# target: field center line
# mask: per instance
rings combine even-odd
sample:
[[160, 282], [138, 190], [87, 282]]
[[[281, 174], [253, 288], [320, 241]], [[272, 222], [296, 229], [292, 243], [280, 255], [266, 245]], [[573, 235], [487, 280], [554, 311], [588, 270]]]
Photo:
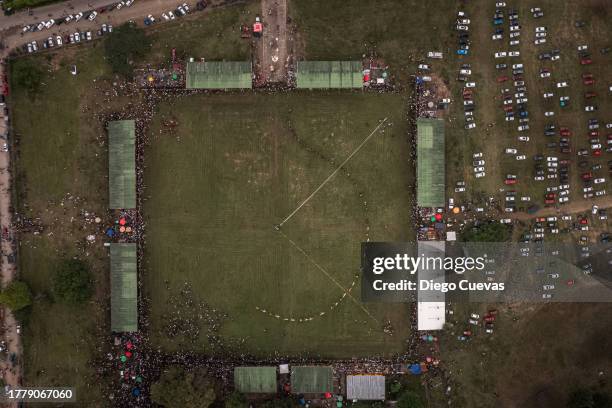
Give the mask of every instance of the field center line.
[[321, 266], [302, 248], [284, 233], [283, 231], [279, 230], [279, 233], [284, 237], [291, 243], [293, 247], [303, 254], [309, 262], [310, 262], [318, 269], [322, 272], [336, 285], [358, 306], [373, 320], [378, 324], [380, 324], [378, 320], [359, 302], [353, 297], [351, 293], [338, 282]]
[[389, 118], [385, 117], [379, 124], [360, 144], [330, 175], [291, 213], [279, 224], [275, 227], [278, 229], [298, 212], [318, 191], [322, 189], [325, 184], [331, 180], [344, 165], [360, 150], [375, 133], [387, 120]]

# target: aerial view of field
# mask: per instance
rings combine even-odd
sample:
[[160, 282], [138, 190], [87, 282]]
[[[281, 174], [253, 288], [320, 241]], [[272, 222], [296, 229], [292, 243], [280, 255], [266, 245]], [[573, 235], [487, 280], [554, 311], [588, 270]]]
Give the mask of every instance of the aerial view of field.
[[[169, 350], [189, 349], [210, 352], [210, 346], [226, 345], [259, 355], [276, 351], [290, 355], [302, 354], [344, 358], [376, 354], [390, 355], [401, 351], [409, 328], [403, 324], [406, 306], [371, 304], [361, 304], [358, 278], [360, 241], [414, 240], [410, 219], [412, 171], [405, 113], [406, 99], [400, 95], [373, 95], [332, 93], [271, 95], [188, 96], [161, 105], [151, 128], [151, 144], [146, 153], [146, 212], [147, 232], [145, 289], [152, 302], [151, 318], [156, 339]], [[188, 283], [198, 300], [206, 302], [209, 313], [220, 314], [216, 334], [222, 343], [209, 345], [208, 326], [202, 319], [202, 335], [194, 339], [168, 335], [176, 322], [168, 311], [173, 293]], [[361, 149], [311, 199], [307, 199], [367, 138]], [[383, 333], [383, 326], [390, 323], [396, 330], [393, 336]]]
[[[612, 408], [611, 353], [612, 303], [580, 298], [582, 283], [600, 279], [604, 286], [612, 280], [609, 212], [612, 208], [612, 3], [604, 0], [419, 1], [415, 0], [215, 0], [182, 2], [137, 0], [1, 1], [6, 15], [0, 15], [0, 283], [0, 372], [4, 395], [21, 387], [74, 387], [77, 407], [357, 407]], [[534, 283], [534, 299], [501, 303], [456, 302], [450, 294], [440, 302], [381, 303], [362, 300], [362, 243], [413, 243], [419, 240], [450, 248], [455, 240], [520, 246]], [[565, 244], [574, 254], [575, 275], [565, 277], [547, 243]], [[488, 265], [482, 281], [504, 283], [501, 269]], [[131, 196], [130, 205], [113, 204], [112, 196]], [[564, 302], [564, 294], [572, 294], [583, 303]]]

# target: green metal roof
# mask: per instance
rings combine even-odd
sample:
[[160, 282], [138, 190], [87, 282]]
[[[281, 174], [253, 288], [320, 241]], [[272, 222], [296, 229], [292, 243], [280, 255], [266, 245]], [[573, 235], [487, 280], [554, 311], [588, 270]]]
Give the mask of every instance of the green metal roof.
[[361, 61], [298, 61], [297, 68], [297, 87], [309, 89], [352, 88], [363, 88], [363, 67]]
[[333, 391], [333, 387], [332, 383], [333, 375], [332, 368], [328, 366], [293, 366], [291, 374], [291, 381], [293, 392], [297, 394], [301, 393], [308, 394], [319, 394]]
[[134, 243], [110, 243], [110, 250], [111, 274], [111, 330], [114, 332], [134, 332], [138, 330], [137, 289], [137, 245]]
[[248, 61], [209, 61], [207, 62], [188, 62], [186, 73], [186, 89], [252, 89], [252, 64]]
[[277, 393], [277, 382], [276, 367], [236, 367], [234, 370], [234, 382], [236, 390], [242, 393]]
[[443, 121], [439, 119], [431, 119], [419, 118], [417, 121], [417, 202], [419, 207], [443, 207], [445, 204], [445, 148], [444, 125]]
[[132, 209], [136, 208], [135, 136], [135, 124], [134, 120], [110, 121], [107, 126], [109, 141], [109, 205], [111, 209]]

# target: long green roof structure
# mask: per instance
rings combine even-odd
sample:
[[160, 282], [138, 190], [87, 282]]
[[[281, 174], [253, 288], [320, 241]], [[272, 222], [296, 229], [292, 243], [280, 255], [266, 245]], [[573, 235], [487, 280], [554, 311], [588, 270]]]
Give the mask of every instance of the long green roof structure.
[[333, 391], [333, 375], [332, 368], [328, 366], [293, 366], [291, 373], [291, 382], [293, 392], [297, 394], [320, 394]]
[[334, 89], [363, 88], [363, 67], [361, 61], [298, 61], [297, 66], [297, 87], [305, 89]]
[[107, 128], [109, 140], [109, 205], [111, 209], [132, 209], [136, 208], [136, 174], [135, 141], [135, 120], [122, 120], [109, 122]]
[[134, 243], [110, 243], [110, 250], [111, 276], [111, 332], [134, 332], [138, 330], [137, 289], [137, 245]]
[[444, 125], [443, 121], [439, 119], [419, 118], [417, 121], [417, 205], [421, 207], [443, 207], [445, 204], [445, 146]]
[[271, 394], [277, 392], [277, 376], [275, 367], [257, 366], [252, 367], [238, 367], [234, 368], [234, 382], [236, 390], [242, 393], [267, 393]]
[[252, 64], [248, 61], [207, 61], [205, 62], [188, 62], [186, 72], [186, 89], [252, 89]]

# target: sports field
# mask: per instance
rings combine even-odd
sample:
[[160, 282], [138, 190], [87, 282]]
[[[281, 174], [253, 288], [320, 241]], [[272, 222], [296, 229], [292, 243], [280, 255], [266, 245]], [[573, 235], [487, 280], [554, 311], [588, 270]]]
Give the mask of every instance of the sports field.
[[[146, 263], [143, 275], [145, 292], [151, 300], [152, 341], [167, 351], [219, 352], [219, 345], [261, 356], [274, 352], [292, 355], [315, 355], [338, 358], [400, 352], [409, 329], [407, 305], [362, 304], [359, 299], [360, 242], [368, 240], [413, 240], [413, 227], [410, 222], [412, 199], [408, 186], [413, 183], [413, 164], [410, 159], [404, 98], [396, 94], [332, 93], [193, 95], [160, 105], [151, 129], [152, 140], [146, 152], [144, 215], [147, 223]], [[317, 189], [369, 135], [367, 142], [321, 189]], [[184, 306], [185, 295], [177, 295], [187, 282], [192, 292], [188, 296], [198, 307]], [[392, 324], [394, 335], [384, 334], [382, 329], [387, 320]], [[193, 335], [195, 324], [201, 332]], [[285, 220], [280, 230], [274, 227]], [[179, 307], [180, 315], [171, 311]]]

